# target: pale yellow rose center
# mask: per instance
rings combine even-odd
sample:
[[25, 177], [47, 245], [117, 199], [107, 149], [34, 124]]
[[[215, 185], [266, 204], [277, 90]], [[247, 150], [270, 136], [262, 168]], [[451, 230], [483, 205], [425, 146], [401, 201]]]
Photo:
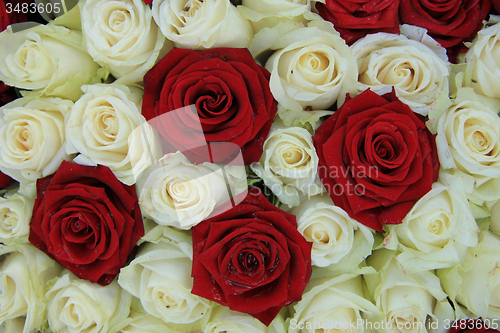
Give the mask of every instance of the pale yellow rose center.
[[336, 66], [333, 66], [333, 73], [330, 74], [328, 70], [331, 64], [329, 59], [323, 52], [317, 51], [303, 53], [300, 57], [297, 65], [297, 69], [302, 76], [309, 82], [316, 85], [321, 85], [329, 83], [331, 78], [336, 78], [338, 74]]
[[481, 126], [481, 124], [472, 118], [465, 122], [464, 131], [464, 138], [466, 144], [472, 152], [483, 155], [488, 156], [498, 156], [500, 148], [498, 142], [498, 136], [494, 133], [487, 127]]
[[197, 15], [199, 10], [203, 5], [203, 0], [188, 0], [185, 4], [182, 10], [179, 14], [179, 17], [182, 23], [188, 24], [196, 20], [198, 15]]
[[126, 10], [114, 10], [110, 15], [108, 19], [108, 24], [111, 29], [112, 30], [116, 32], [122, 32], [128, 23], [131, 19], [130, 11]]
[[0, 207], [0, 226], [3, 230], [8, 231], [13, 230], [19, 220], [19, 215], [6, 207], [2, 207], [1, 209]]
[[34, 132], [41, 124], [32, 119], [28, 121], [24, 120], [17, 120], [10, 123], [7, 132], [8, 139], [7, 140], [7, 148], [9, 149], [11, 157], [24, 161], [31, 159], [37, 153], [40, 142], [38, 142], [36, 134]]

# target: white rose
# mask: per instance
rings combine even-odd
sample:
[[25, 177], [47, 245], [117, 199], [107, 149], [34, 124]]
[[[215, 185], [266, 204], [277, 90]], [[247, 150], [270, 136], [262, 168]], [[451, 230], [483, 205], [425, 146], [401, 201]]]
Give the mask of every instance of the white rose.
[[500, 99], [500, 70], [498, 58], [500, 49], [499, 35], [500, 29], [500, 23], [498, 23], [480, 30], [472, 43], [466, 43], [469, 49], [465, 56], [464, 62], [466, 63], [463, 73], [458, 74], [464, 86], [470, 87], [474, 88], [475, 92], [482, 95], [493, 98]]
[[430, 332], [445, 328], [446, 323], [454, 320], [454, 311], [447, 299], [447, 294], [442, 290], [440, 280], [433, 271], [424, 271], [413, 274], [406, 274], [397, 263], [395, 259], [396, 252], [383, 249], [375, 251], [367, 260], [367, 264], [375, 268], [379, 274], [364, 275], [368, 289], [381, 313], [381, 317], [374, 319], [374, 322], [381, 322], [386, 329], [381, 331], [390, 333], [395, 332]]
[[272, 27], [279, 23], [282, 19], [289, 19], [299, 21], [306, 23], [306, 19], [312, 19], [313, 15], [311, 12], [311, 0], [243, 0], [242, 5], [238, 6], [238, 9], [243, 16], [251, 22], [255, 32], [259, 31], [265, 27]]
[[81, 14], [82, 28], [86, 41], [88, 52], [94, 60], [109, 68], [112, 75], [117, 78], [117, 82], [123, 84], [141, 82], [145, 73], [152, 68], [160, 54], [165, 54], [172, 47], [171, 43], [166, 43], [164, 36], [160, 33], [153, 19], [150, 7], [141, 0], [88, 0], [79, 2]]
[[357, 73], [355, 59], [346, 43], [334, 29], [331, 23], [323, 21], [311, 21], [306, 28], [299, 24], [290, 22], [283, 22], [271, 29], [264, 29], [256, 34], [250, 49], [255, 58], [267, 50], [278, 50], [267, 60], [266, 67], [271, 73], [270, 87], [274, 97], [283, 107], [292, 110], [315, 110], [328, 108], [338, 100], [337, 107], [343, 103], [346, 93], [356, 94], [357, 88]]
[[[346, 273], [316, 281], [312, 279], [300, 301], [294, 307], [295, 312], [290, 322], [289, 333], [312, 333], [320, 331], [331, 332], [357, 332], [372, 331], [363, 323], [379, 313], [377, 307], [368, 300], [363, 285], [363, 281], [361, 273], [367, 273], [371, 272], [367, 267], [358, 273]], [[316, 270], [315, 273], [321, 272]]]
[[313, 243], [312, 247], [311, 258], [313, 264], [320, 267], [326, 267], [332, 265], [332, 267], [342, 267], [342, 269], [348, 269], [356, 267], [371, 253], [374, 241], [373, 234], [368, 228], [349, 217], [347, 213], [342, 209], [334, 205], [331, 199], [327, 194], [313, 197], [290, 210], [289, 212], [297, 216], [298, 231], [304, 236], [306, 240]]
[[106, 76], [106, 72], [100, 69], [99, 65], [95, 63], [82, 46], [82, 35], [63, 27], [50, 25], [39, 25], [33, 28], [13, 33], [11, 26], [0, 34], [0, 76], [0, 80], [8, 85], [36, 91], [38, 95], [43, 95], [76, 100], [81, 94], [79, 87], [83, 84], [99, 82], [101, 78]]
[[480, 238], [478, 246], [474, 248], [470, 248], [463, 263], [454, 267], [438, 270], [437, 273], [441, 280], [444, 289], [454, 303], [460, 317], [471, 316], [494, 318], [500, 320], [500, 238], [489, 230], [485, 230], [480, 234]]
[[434, 183], [431, 190], [416, 203], [399, 225], [387, 226], [386, 230], [389, 234], [384, 241], [384, 247], [393, 250], [398, 250], [398, 244], [402, 252], [396, 259], [398, 263], [406, 272], [411, 274], [418, 271], [435, 269], [453, 266], [463, 261], [468, 247], [472, 247], [477, 245], [479, 229], [464, 194], [447, 187], [440, 183]]
[[500, 200], [498, 200], [491, 208], [490, 212], [491, 212], [489, 229], [497, 235], [500, 236]]
[[0, 197], [0, 241], [5, 244], [13, 242], [26, 243], [28, 239], [30, 228], [29, 224], [31, 220], [32, 213], [34, 202], [34, 200], [21, 194], [16, 193], [6, 198]]
[[127, 318], [130, 311], [131, 299], [131, 295], [122, 289], [115, 280], [108, 285], [104, 286], [85, 280], [79, 279], [67, 270], [56, 280], [54, 284], [46, 294], [48, 305], [48, 311], [47, 316], [50, 329], [56, 332], [62, 333], [67, 332], [104, 333], [109, 332], [111, 328]]
[[423, 115], [427, 115], [431, 104], [436, 100], [439, 94], [448, 94], [449, 63], [444, 50], [441, 46], [439, 56], [434, 49], [419, 41], [408, 38], [403, 35], [384, 33], [375, 33], [360, 39], [351, 46], [351, 50], [356, 58], [359, 74], [359, 91], [363, 91], [369, 88], [380, 95], [391, 92], [393, 88], [401, 101], [409, 106], [413, 111]]
[[453, 104], [439, 119], [436, 139], [439, 158], [443, 168], [456, 168], [468, 174], [492, 178], [500, 178], [500, 118], [489, 106], [479, 101], [473, 91], [469, 88], [462, 88], [458, 92]]
[[145, 118], [140, 114], [142, 95], [141, 90], [114, 84], [109, 85], [97, 84], [90, 86], [84, 86], [80, 89], [85, 93], [74, 105], [71, 112], [67, 114], [65, 121], [66, 125], [67, 153], [81, 153], [73, 160], [77, 163], [92, 165], [102, 164], [110, 168], [119, 180], [129, 185], [134, 184], [139, 175], [143, 170], [161, 157], [161, 146], [159, 139], [155, 140], [153, 129], [147, 124]]
[[134, 311], [131, 315], [126, 321], [130, 323], [120, 330], [120, 333], [163, 333], [170, 332], [170, 327], [163, 321], [159, 319], [148, 314], [140, 313]]
[[192, 260], [192, 245], [190, 236], [184, 232], [172, 229], [168, 229], [167, 234], [169, 238], [163, 237], [156, 244], [146, 243], [138, 252], [134, 260], [127, 266], [121, 269], [118, 280], [119, 285], [139, 299], [145, 311], [151, 315], [171, 324], [189, 324], [204, 325], [208, 321], [212, 307], [212, 302], [190, 293], [194, 282], [191, 276]]
[[253, 37], [253, 30], [248, 20], [242, 17], [234, 5], [228, 0], [154, 0], [152, 9], [154, 19], [167, 39], [173, 41], [177, 47], [191, 49], [204, 49], [225, 47], [242, 48], [247, 48]]
[[215, 164], [207, 162], [194, 166], [185, 156], [179, 153], [166, 155], [145, 171], [136, 184], [141, 210], [145, 216], [149, 217], [159, 224], [173, 226], [182, 229], [188, 229], [205, 219], [218, 207], [230, 200], [225, 178], [228, 177], [229, 185], [232, 189], [234, 185], [231, 175], [225, 174], [224, 170]]
[[40, 98], [36, 99], [20, 98], [0, 108], [0, 170], [20, 182], [29, 182], [52, 174], [63, 160], [68, 158], [65, 149], [64, 124], [64, 115], [71, 109], [73, 102], [56, 98]]
[[278, 314], [278, 316], [267, 327], [258, 320], [247, 314], [229, 310], [229, 308], [222, 306], [215, 306], [210, 321], [203, 330], [204, 333], [286, 333], [282, 316]]
[[[44, 295], [48, 288], [47, 282], [58, 275], [63, 270], [61, 266], [42, 252], [31, 245], [21, 245], [18, 252], [13, 249], [15, 252], [6, 255], [0, 269], [0, 304], [2, 305], [0, 309], [0, 324], [5, 323], [6, 325], [5, 333], [31, 333], [42, 328], [46, 320], [46, 301]], [[6, 253], [6, 248], [0, 248], [0, 253]]]
[[311, 134], [306, 129], [297, 127], [287, 127], [277, 124], [273, 124], [266, 140], [263, 146], [263, 153], [259, 161], [250, 165], [251, 169], [255, 172], [282, 202], [290, 207], [296, 206], [306, 198], [323, 192], [323, 187], [319, 179], [317, 171], [319, 160], [314, 147]]

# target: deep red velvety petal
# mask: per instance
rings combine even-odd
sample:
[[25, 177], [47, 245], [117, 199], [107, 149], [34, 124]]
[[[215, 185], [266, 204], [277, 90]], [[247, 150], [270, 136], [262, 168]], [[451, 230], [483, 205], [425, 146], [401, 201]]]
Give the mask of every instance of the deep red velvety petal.
[[399, 101], [393, 92], [380, 97], [368, 90], [354, 98], [347, 98], [345, 103], [316, 130], [313, 140], [319, 159], [318, 175], [335, 204], [345, 210], [350, 216], [369, 227], [382, 232], [382, 224], [399, 224], [416, 201], [430, 190], [439, 168], [434, 138], [426, 128], [422, 118], [416, 115], [405, 105]]
[[192, 293], [214, 301], [226, 306], [233, 310], [247, 313], [269, 325], [281, 308], [299, 300], [309, 280], [311, 272], [311, 250], [312, 244], [307, 242], [297, 230], [295, 216], [280, 210], [269, 202], [257, 188], [250, 188], [249, 193], [242, 203], [225, 212], [202, 222], [192, 228], [193, 244], [193, 262], [192, 275], [194, 279]]
[[118, 181], [109, 168], [102, 166], [92, 167], [79, 165], [63, 161], [54, 175], [37, 181], [37, 192], [30, 229], [29, 241], [81, 278], [105, 285], [110, 283], [126, 263], [138, 239], [144, 235], [144, 228], [134, 186], [127, 186]]

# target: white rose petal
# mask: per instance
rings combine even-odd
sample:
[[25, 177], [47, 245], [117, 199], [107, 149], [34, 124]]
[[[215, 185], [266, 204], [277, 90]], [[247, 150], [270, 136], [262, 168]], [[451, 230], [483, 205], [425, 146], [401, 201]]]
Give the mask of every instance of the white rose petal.
[[296, 206], [303, 200], [308, 197], [321, 193], [323, 188], [318, 177], [317, 171], [319, 160], [314, 147], [311, 134], [305, 128], [293, 127], [287, 127], [277, 124], [273, 124], [266, 140], [263, 146], [263, 153], [259, 161], [250, 165], [252, 169], [265, 183], [281, 201], [291, 207]]
[[47, 313], [49, 327], [56, 332], [67, 332], [74, 333], [78, 332], [93, 333], [106, 333], [110, 328], [124, 320], [128, 317], [132, 298], [130, 294], [120, 288], [116, 280], [105, 286], [85, 280], [78, 279], [73, 274], [66, 270], [56, 281], [49, 291], [47, 291], [46, 296], [48, 303], [48, 315]]
[[475, 316], [486, 318], [500, 318], [500, 238], [489, 230], [485, 230], [480, 235], [480, 240], [478, 246], [474, 248], [470, 248], [463, 263], [454, 267], [440, 270], [437, 273], [441, 280], [444, 289], [454, 303], [459, 316], [465, 316], [464, 311], [469, 311]]
[[[0, 324], [6, 323], [6, 333], [31, 333], [36, 330], [41, 329], [46, 319], [46, 303], [44, 295], [47, 290], [47, 282], [58, 275], [61, 271], [62, 267], [42, 252], [31, 245], [21, 245], [18, 249], [22, 252], [14, 252], [6, 255], [6, 257], [0, 268], [0, 304], [2, 305], [0, 309]], [[5, 248], [0, 248], [1, 253], [5, 251]]]
[[332, 23], [321, 21], [312, 21], [306, 27], [290, 22], [284, 22], [271, 29], [262, 29], [255, 37], [250, 48], [255, 57], [266, 50], [278, 50], [266, 61], [266, 68], [271, 72], [270, 87], [274, 97], [283, 107], [292, 110], [320, 110], [330, 107], [338, 100], [338, 106], [343, 103], [346, 93], [354, 94], [357, 90], [357, 73], [354, 57], [344, 41], [333, 28]]
[[272, 27], [274, 26], [284, 19], [299, 21], [306, 23], [307, 19], [311, 19], [313, 15], [311, 12], [311, 0], [243, 0], [242, 5], [237, 8], [244, 17], [251, 21], [253, 28], [256, 33], [265, 27]]
[[42, 98], [36, 99], [20, 98], [0, 108], [0, 168], [4, 173], [21, 182], [30, 182], [48, 175], [54, 172], [62, 161], [69, 158], [65, 151], [64, 122], [64, 115], [71, 109], [73, 102], [56, 98]]
[[385, 332], [428, 332], [429, 328], [439, 328], [443, 330], [447, 322], [451, 322], [455, 319], [453, 308], [448, 302], [446, 293], [442, 290], [440, 280], [433, 271], [424, 271], [413, 274], [406, 274], [398, 264], [395, 259], [396, 252], [383, 249], [377, 251], [367, 259], [367, 264], [376, 268], [379, 274], [364, 275], [369, 291], [382, 314], [379, 318], [373, 319], [384, 324], [386, 328]]
[[47, 96], [58, 97], [75, 100], [82, 94], [79, 88], [82, 84], [100, 82], [101, 78], [106, 76], [106, 72], [102, 70], [92, 59], [82, 47], [82, 37], [79, 33], [60, 26], [48, 25], [39, 25], [33, 28], [14, 33], [10, 27], [0, 34], [0, 43], [2, 47], [0, 51], [0, 80], [8, 85], [37, 91], [38, 96], [43, 94]]
[[167, 39], [173, 41], [177, 47], [191, 49], [202, 49], [226, 47], [241, 48], [247, 48], [253, 37], [253, 30], [248, 20], [242, 17], [236, 8], [229, 0], [154, 0], [152, 9], [154, 19]]
[[142, 247], [132, 262], [121, 270], [118, 281], [120, 286], [139, 299], [145, 311], [154, 317], [162, 319], [167, 323], [182, 324], [191, 324], [197, 322], [197, 326], [208, 321], [212, 307], [212, 302], [195, 295], [191, 294], [193, 280], [191, 276], [192, 258], [192, 245], [190, 237], [182, 232], [171, 229], [168, 233], [169, 238], [161, 238], [157, 244], [148, 243]]
[[247, 314], [229, 310], [229, 308], [221, 306], [214, 307], [211, 319], [202, 332], [209, 333], [286, 333], [285, 329], [283, 319], [279, 314], [267, 327], [258, 320]]
[[143, 94], [140, 90], [124, 86], [112, 84], [111, 85], [97, 84], [90, 86], [83, 86], [84, 95], [75, 103], [71, 111], [66, 117], [66, 136], [68, 143], [66, 150], [69, 153], [81, 153], [74, 159], [77, 163], [94, 165], [101, 164], [110, 168], [119, 180], [129, 185], [134, 184], [142, 171], [161, 157], [161, 145], [158, 138], [155, 138], [153, 130], [146, 122], [140, 111], [140, 105]]
[[467, 175], [473, 176], [476, 182], [475, 187], [479, 187], [490, 180], [500, 178], [500, 118], [488, 105], [481, 103], [471, 88], [462, 88], [458, 92], [453, 104], [439, 119], [437, 135], [438, 151], [440, 162], [443, 168], [450, 169], [456, 168]]
[[298, 230], [308, 241], [313, 243], [312, 247], [311, 258], [313, 264], [320, 267], [340, 267], [343, 269], [348, 269], [356, 267], [371, 253], [374, 241], [373, 235], [367, 227], [350, 218], [346, 212], [339, 207], [336, 207], [328, 195], [322, 195], [313, 197], [289, 211], [297, 217]]
[[436, 269], [453, 266], [463, 261], [468, 247], [473, 247], [477, 245], [479, 228], [471, 212], [467, 201], [464, 195], [439, 183], [434, 183], [431, 191], [419, 200], [404, 218], [401, 224], [387, 227], [389, 233], [384, 242], [385, 247], [397, 251], [398, 240], [403, 251], [396, 259], [406, 272], [411, 273], [419, 271]]
[[413, 111], [423, 115], [427, 115], [431, 104], [435, 101], [440, 94], [448, 94], [449, 85], [448, 78], [450, 64], [439, 55], [435, 53], [433, 49], [421, 42], [407, 38], [403, 35], [384, 33], [375, 33], [360, 39], [351, 46], [351, 51], [355, 55], [359, 72], [360, 92], [369, 88], [378, 94], [382, 95], [389, 92], [394, 88], [396, 94], [402, 102], [408, 105]]
[[119, 331], [122, 333], [164, 333], [169, 332], [170, 328], [165, 322], [151, 315], [135, 312], [126, 320], [131, 322]]
[[[358, 332], [369, 331], [362, 323], [380, 313], [375, 305], [368, 300], [364, 290], [362, 276], [354, 273], [338, 274], [337, 276], [317, 281], [312, 280], [307, 291], [302, 298], [294, 307], [295, 313], [290, 321], [289, 333], [313, 333], [319, 330], [335, 332]], [[366, 269], [358, 272], [368, 273]]]
[[207, 162], [197, 165], [192, 165], [185, 156], [179, 152], [171, 155], [166, 155], [156, 164], [147, 169], [137, 183], [137, 191], [142, 213], [162, 225], [174, 226], [181, 229], [189, 229], [209, 216], [215, 208], [229, 201], [230, 197], [226, 184], [234, 186], [231, 176], [218, 166]]
[[500, 23], [488, 27], [480, 30], [472, 43], [466, 43], [469, 49], [465, 56], [465, 69], [463, 73], [463, 82], [464, 86], [470, 87], [474, 88], [475, 92], [482, 95], [500, 100], [500, 64], [499, 60], [500, 45], [499, 41]]
[[94, 60], [108, 67], [112, 75], [118, 79], [117, 83], [123, 84], [141, 82], [145, 73], [152, 68], [160, 54], [164, 55], [173, 46], [169, 43], [165, 43], [165, 39], [159, 30], [152, 17], [151, 9], [141, 0], [88, 0], [79, 2], [81, 14], [82, 28], [86, 41], [88, 52]]
[[31, 218], [34, 202], [34, 200], [23, 195], [16, 193], [6, 198], [0, 197], [0, 241], [5, 244], [8, 244], [14, 242], [26, 243], [30, 229], [29, 225]]

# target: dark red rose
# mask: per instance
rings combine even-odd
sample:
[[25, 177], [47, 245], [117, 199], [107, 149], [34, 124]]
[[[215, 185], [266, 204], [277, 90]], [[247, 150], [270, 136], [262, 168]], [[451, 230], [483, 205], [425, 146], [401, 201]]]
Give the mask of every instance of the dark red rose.
[[110, 284], [128, 260], [137, 242], [144, 234], [144, 228], [134, 186], [127, 186], [118, 181], [109, 168], [102, 166], [93, 167], [80, 165], [63, 161], [55, 174], [37, 181], [37, 197], [34, 205], [29, 238], [30, 242], [79, 277], [104, 285]]
[[[262, 153], [262, 146], [278, 108], [269, 89], [269, 72], [261, 66], [257, 65], [247, 49], [223, 48], [200, 51], [181, 49], [173, 49], [154, 67], [144, 77], [144, 95], [142, 112], [145, 117], [173, 147], [173, 151], [181, 151], [194, 162], [210, 161], [215, 162], [223, 162], [241, 150], [246, 164], [258, 161]], [[226, 143], [223, 148], [217, 147], [216, 143]]]
[[3, 189], [10, 185], [13, 181], [13, 179], [7, 175], [0, 171], [0, 189]]
[[4, 0], [0, 0], [0, 32], [6, 29], [8, 25], [28, 21], [27, 14], [22, 12], [22, 7], [18, 6], [16, 11], [16, 4], [31, 3], [35, 1], [21, 0], [14, 0], [8, 1]]
[[481, 319], [470, 319], [466, 320], [458, 320], [450, 324], [451, 328], [450, 333], [477, 333], [494, 332], [498, 332], [498, 330], [494, 329], [488, 327], [488, 323], [496, 323], [488, 319], [486, 319], [484, 323]]
[[399, 13], [401, 22], [422, 27], [427, 29], [429, 35], [437, 41], [444, 47], [449, 49], [455, 46], [460, 47], [463, 42], [473, 38], [482, 25], [482, 22], [488, 14], [491, 7], [491, 0], [452, 0], [448, 1], [436, 0], [401, 0], [400, 9]]
[[500, 0], [492, 0], [493, 10], [494, 8], [493, 12], [497, 14], [499, 14], [500, 12]]
[[250, 188], [249, 193], [243, 202], [229, 210], [213, 218], [203, 221], [192, 229], [194, 253], [192, 275], [194, 279], [192, 293], [226, 306], [233, 310], [250, 314], [266, 325], [270, 324], [282, 307], [300, 300], [311, 275], [311, 246], [298, 231], [295, 216], [282, 211], [267, 201], [260, 190], [256, 188]]
[[350, 45], [367, 34], [380, 32], [395, 33], [399, 33], [398, 9], [400, 0], [384, 0], [380, 1], [368, 0], [326, 0], [325, 4], [318, 2], [316, 8], [322, 18], [333, 23], [335, 28], [348, 45]]
[[318, 173], [325, 187], [335, 204], [341, 207], [353, 218], [371, 228], [382, 232], [383, 224], [399, 224], [416, 202], [431, 189], [432, 183], [437, 180], [439, 165], [434, 136], [427, 129], [422, 117], [412, 112], [409, 107], [398, 100], [394, 92], [380, 96], [370, 90], [366, 90], [355, 98], [348, 97], [343, 105], [316, 130], [313, 140], [319, 159]]

